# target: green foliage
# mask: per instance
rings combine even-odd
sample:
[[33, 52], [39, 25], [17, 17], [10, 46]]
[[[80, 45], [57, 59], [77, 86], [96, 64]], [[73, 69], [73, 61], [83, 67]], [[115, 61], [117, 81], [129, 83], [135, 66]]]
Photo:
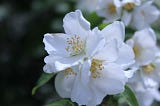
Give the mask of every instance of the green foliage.
[[138, 102], [132, 90], [127, 86], [125, 86], [125, 90], [121, 95], [127, 102], [129, 105], [130, 106], [139, 106]]
[[96, 13], [97, 12], [94, 12], [92, 13], [85, 18], [91, 23], [91, 27], [93, 28], [101, 24], [103, 19], [103, 18], [98, 16]]
[[57, 100], [59, 101], [52, 102], [44, 106], [77, 106], [69, 100], [67, 99], [60, 99], [62, 100]]
[[103, 100], [102, 104], [99, 106], [119, 106], [117, 99], [118, 98], [113, 97], [115, 96], [109, 95], [107, 96], [106, 96]]
[[103, 24], [105, 23], [101, 24], [97, 27], [101, 30], [104, 29], [106, 26], [110, 24], [111, 23], [107, 24]]
[[46, 73], [42, 73], [42, 74], [37, 82], [37, 84], [32, 90], [32, 95], [34, 95], [38, 88], [39, 88], [48, 82], [55, 74], [54, 73], [50, 74]]

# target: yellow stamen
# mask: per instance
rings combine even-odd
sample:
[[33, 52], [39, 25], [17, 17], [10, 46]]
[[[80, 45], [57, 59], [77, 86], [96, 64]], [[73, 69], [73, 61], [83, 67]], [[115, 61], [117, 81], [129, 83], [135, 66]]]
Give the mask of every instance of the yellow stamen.
[[66, 76], [69, 75], [76, 75], [76, 73], [71, 69], [73, 68], [68, 68], [64, 70], [64, 72]]
[[151, 63], [151, 64], [143, 66], [142, 67], [143, 72], [144, 70], [144, 73], [149, 74], [153, 72], [155, 68], [155, 65]]
[[136, 57], [138, 57], [140, 54], [140, 48], [138, 46], [134, 46], [133, 49], [135, 56]]
[[65, 48], [67, 52], [69, 52], [71, 56], [74, 56], [79, 54], [84, 51], [84, 48], [85, 42], [79, 38], [81, 37], [76, 35], [70, 38], [67, 38], [67, 40], [68, 46]]
[[107, 7], [107, 11], [111, 14], [115, 14], [116, 12], [116, 6], [113, 4], [108, 4]]
[[102, 60], [94, 59], [93, 59], [91, 64], [91, 68], [90, 69], [92, 78], [96, 78], [100, 77], [100, 70], [101, 72], [104, 68], [103, 63], [102, 65], [103, 61]]
[[125, 10], [130, 11], [135, 7], [135, 4], [133, 3], [126, 3], [123, 7]]

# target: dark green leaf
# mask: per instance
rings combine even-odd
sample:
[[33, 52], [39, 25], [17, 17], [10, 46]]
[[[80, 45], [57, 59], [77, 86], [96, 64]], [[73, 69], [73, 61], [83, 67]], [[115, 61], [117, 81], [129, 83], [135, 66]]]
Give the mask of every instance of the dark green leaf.
[[130, 106], [139, 106], [138, 102], [132, 90], [127, 86], [125, 86], [125, 90], [121, 95], [127, 102], [129, 105]]
[[70, 100], [66, 99], [61, 99], [61, 100], [50, 103], [44, 106], [75, 106], [74, 103], [73, 104]]
[[50, 80], [54, 75], [54, 73], [50, 74], [46, 73], [42, 73], [42, 74], [39, 79], [36, 86], [32, 89], [32, 95], [34, 95], [38, 88], [42, 86]]

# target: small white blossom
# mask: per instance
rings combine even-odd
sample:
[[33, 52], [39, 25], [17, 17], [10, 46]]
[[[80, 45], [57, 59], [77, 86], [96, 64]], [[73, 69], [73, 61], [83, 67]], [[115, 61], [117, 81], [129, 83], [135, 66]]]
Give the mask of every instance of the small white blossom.
[[160, 101], [160, 93], [158, 89], [159, 88], [158, 83], [154, 84], [156, 85], [151, 88], [144, 88], [143, 84], [139, 82], [135, 82], [137, 83], [131, 84], [129, 85], [134, 92], [136, 97], [137, 97], [138, 102], [140, 106], [151, 106], [151, 104], [152, 104], [154, 100]]
[[160, 82], [160, 60], [158, 56], [157, 55], [156, 57], [157, 53], [156, 36], [152, 29], [148, 28], [140, 31], [137, 31], [133, 37], [129, 40], [126, 42], [130, 45], [131, 45], [134, 51], [135, 55], [135, 63], [133, 67], [137, 67], [135, 69], [135, 73], [133, 77], [133, 78], [130, 79], [129, 82], [142, 82], [145, 88], [146, 87], [151, 87], [155, 85], [155, 82]]
[[106, 22], [111, 22], [115, 21], [119, 19], [121, 14], [121, 10], [120, 6], [121, 4], [119, 0], [99, 0], [97, 8], [97, 13], [98, 15], [106, 18], [105, 21]]
[[134, 9], [138, 7], [136, 6], [138, 6], [142, 3], [141, 2], [140, 0], [122, 0], [121, 3], [123, 9], [123, 13], [121, 19], [127, 27], [130, 23], [131, 23], [133, 15]]
[[148, 27], [150, 27], [150, 25], [158, 19], [160, 15], [160, 10], [157, 9], [156, 6], [155, 7], [152, 3], [154, 2], [150, 1], [148, 1], [144, 3], [140, 6], [136, 8], [135, 9], [133, 15], [133, 17], [131, 25], [133, 27], [140, 30], [141, 29]]
[[151, 28], [147, 28], [136, 32], [135, 33], [132, 38], [127, 41], [127, 44], [131, 46], [133, 49], [135, 56], [135, 62], [136, 60], [135, 64], [138, 66], [146, 65], [153, 61], [154, 60], [157, 46], [156, 45], [156, 36], [154, 32]]

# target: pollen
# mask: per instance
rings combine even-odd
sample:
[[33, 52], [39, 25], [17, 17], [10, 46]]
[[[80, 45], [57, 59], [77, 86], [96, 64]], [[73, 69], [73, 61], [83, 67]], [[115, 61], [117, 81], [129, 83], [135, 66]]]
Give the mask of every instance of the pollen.
[[66, 76], [71, 75], [78, 75], [71, 69], [73, 68], [68, 68], [64, 70], [64, 72]]
[[116, 6], [113, 4], [108, 4], [107, 7], [108, 12], [111, 14], [115, 14], [116, 12]]
[[66, 49], [67, 53], [68, 51], [70, 55], [73, 56], [77, 55], [84, 51], [84, 47], [85, 43], [80, 37], [81, 36], [74, 35], [76, 36], [73, 36], [69, 38], [67, 38], [67, 42], [68, 44], [65, 49]]
[[100, 73], [104, 68], [103, 63], [102, 65], [103, 61], [102, 60], [94, 59], [93, 59], [91, 64], [91, 68], [90, 69], [92, 78], [99, 78], [100, 77]]
[[123, 8], [128, 11], [131, 11], [135, 6], [135, 4], [133, 3], [128, 3], [124, 5]]
[[138, 46], [134, 46], [133, 49], [135, 56], [136, 57], [138, 57], [140, 54], [140, 48]]
[[142, 67], [143, 72], [144, 70], [144, 73], [149, 74], [153, 72], [155, 68], [155, 65], [151, 63], [151, 64], [143, 66]]

